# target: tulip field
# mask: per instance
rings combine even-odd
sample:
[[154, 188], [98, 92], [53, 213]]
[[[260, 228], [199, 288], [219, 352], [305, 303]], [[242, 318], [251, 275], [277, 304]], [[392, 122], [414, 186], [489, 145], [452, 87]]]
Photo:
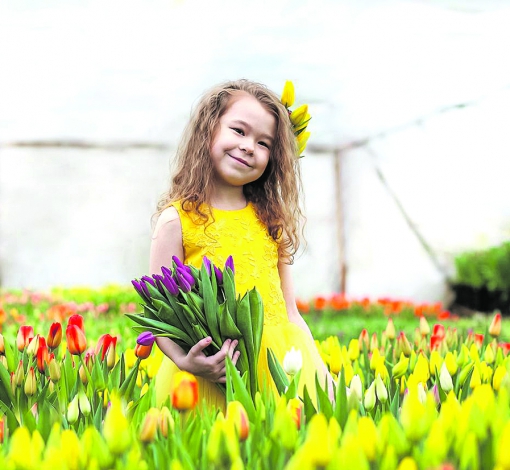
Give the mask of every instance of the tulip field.
[[277, 388], [265, 387], [255, 393], [230, 362], [227, 366], [226, 409], [211, 409], [202, 402], [196, 378], [187, 372], [176, 372], [166, 401], [156, 403], [155, 385], [163, 356], [150, 334], [135, 332], [129, 316], [140, 311], [139, 298], [132, 288], [109, 286], [102, 289], [54, 289], [50, 293], [0, 291], [0, 469], [242, 469], [400, 469], [510, 469], [510, 322], [497, 312], [461, 318], [445, 310], [441, 304], [420, 304], [394, 299], [350, 299], [337, 295], [298, 302], [298, 306], [314, 335], [318, 349], [334, 380], [334, 401], [330, 400], [323, 384], [318, 384], [316, 397], [297, 393], [300, 373], [299, 355], [294, 350], [281, 365], [276, 362]]

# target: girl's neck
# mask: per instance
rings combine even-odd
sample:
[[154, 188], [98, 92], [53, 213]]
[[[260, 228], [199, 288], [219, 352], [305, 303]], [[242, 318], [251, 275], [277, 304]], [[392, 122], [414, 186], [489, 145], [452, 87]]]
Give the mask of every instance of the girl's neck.
[[237, 210], [245, 208], [247, 204], [247, 201], [243, 191], [243, 186], [239, 187], [219, 188], [217, 187], [215, 188], [211, 197], [210, 205], [214, 208], [225, 210]]

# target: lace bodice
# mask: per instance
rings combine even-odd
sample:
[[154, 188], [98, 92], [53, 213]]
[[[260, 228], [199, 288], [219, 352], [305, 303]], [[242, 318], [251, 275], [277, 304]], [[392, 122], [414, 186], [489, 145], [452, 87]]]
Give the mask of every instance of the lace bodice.
[[182, 233], [185, 263], [200, 267], [204, 256], [208, 257], [215, 265], [222, 268], [228, 256], [232, 255], [234, 260], [236, 289], [238, 294], [242, 294], [255, 286], [261, 295], [264, 307], [265, 324], [275, 325], [287, 320], [287, 316], [278, 269], [278, 245], [269, 234], [266, 227], [258, 218], [254, 207], [250, 202], [244, 209], [229, 211], [210, 208], [215, 220], [210, 225], [197, 224], [194, 215], [184, 211], [178, 202], [173, 205], [178, 211], [182, 227]]

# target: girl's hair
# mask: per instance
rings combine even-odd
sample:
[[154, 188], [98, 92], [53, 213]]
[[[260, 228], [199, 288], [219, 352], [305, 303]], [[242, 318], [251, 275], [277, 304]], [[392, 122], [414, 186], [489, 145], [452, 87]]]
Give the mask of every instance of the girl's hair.
[[196, 214], [202, 223], [207, 224], [211, 215], [201, 204], [209, 203], [212, 193], [214, 173], [210, 152], [210, 148], [222, 115], [228, 110], [232, 97], [244, 92], [254, 96], [276, 119], [276, 131], [267, 167], [259, 179], [243, 186], [245, 198], [255, 206], [258, 216], [265, 225], [273, 239], [279, 242], [280, 254], [291, 262], [299, 246], [300, 225], [304, 218], [300, 206], [301, 192], [301, 180], [296, 141], [287, 110], [280, 101], [279, 97], [265, 86], [248, 80], [243, 79], [223, 83], [214, 87], [205, 93], [194, 110], [178, 147], [174, 164], [175, 169], [170, 190], [163, 194], [158, 204], [156, 216], [175, 201], [180, 200], [184, 210]]

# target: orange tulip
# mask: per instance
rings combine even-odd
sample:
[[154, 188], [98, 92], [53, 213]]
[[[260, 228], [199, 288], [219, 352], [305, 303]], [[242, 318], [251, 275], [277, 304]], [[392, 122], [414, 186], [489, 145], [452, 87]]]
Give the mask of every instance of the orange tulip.
[[17, 347], [20, 352], [24, 351], [27, 346], [28, 346], [30, 342], [34, 337], [34, 330], [32, 326], [21, 326], [19, 330], [18, 329], [17, 342]]
[[475, 334], [474, 337], [474, 342], [476, 345], [479, 350], [482, 347], [484, 339], [484, 335], [482, 334]]
[[177, 371], [174, 375], [172, 380], [171, 401], [174, 408], [180, 411], [186, 411], [195, 407], [198, 402], [198, 383], [194, 375], [184, 371]]
[[327, 300], [325, 297], [321, 296], [318, 296], [314, 298], [314, 306], [315, 310], [321, 311], [325, 309], [327, 305]]
[[7, 418], [3, 417], [1, 418], [0, 419], [0, 444], [3, 444], [4, 440], [4, 435], [5, 419]]
[[53, 350], [59, 346], [61, 342], [62, 336], [62, 325], [58, 322], [54, 322], [50, 327], [49, 333], [47, 337], [47, 346], [52, 350]]
[[291, 398], [288, 403], [287, 407], [294, 422], [298, 430], [302, 427], [301, 426], [303, 415], [303, 409], [304, 411], [303, 403], [300, 399], [296, 398]]
[[500, 337], [499, 336], [501, 332], [502, 322], [501, 312], [500, 314], [499, 312], [495, 314], [489, 327], [489, 334], [494, 338]]
[[138, 344], [137, 344], [135, 348], [135, 356], [141, 359], [145, 359], [149, 357], [152, 351], [153, 344], [146, 346]]
[[86, 350], [87, 346], [86, 338], [84, 332], [77, 325], [73, 324], [68, 324], [66, 331], [67, 344], [69, 352], [73, 355], [80, 355]]
[[39, 340], [39, 344], [36, 355], [37, 361], [37, 367], [40, 373], [44, 374], [45, 370], [45, 366], [48, 362], [48, 349], [44, 337], [40, 337]]
[[81, 329], [82, 332], [85, 333], [84, 324], [84, 320], [82, 316], [78, 314], [74, 314], [69, 317], [68, 322], [68, 326], [73, 325], [74, 325]]
[[234, 425], [240, 441], [245, 441], [249, 434], [249, 422], [247, 413], [243, 405], [238, 401], [230, 401], [227, 406], [226, 416], [226, 420], [231, 421]]
[[0, 355], [5, 354], [5, 349], [4, 338], [2, 334], [0, 332]]

